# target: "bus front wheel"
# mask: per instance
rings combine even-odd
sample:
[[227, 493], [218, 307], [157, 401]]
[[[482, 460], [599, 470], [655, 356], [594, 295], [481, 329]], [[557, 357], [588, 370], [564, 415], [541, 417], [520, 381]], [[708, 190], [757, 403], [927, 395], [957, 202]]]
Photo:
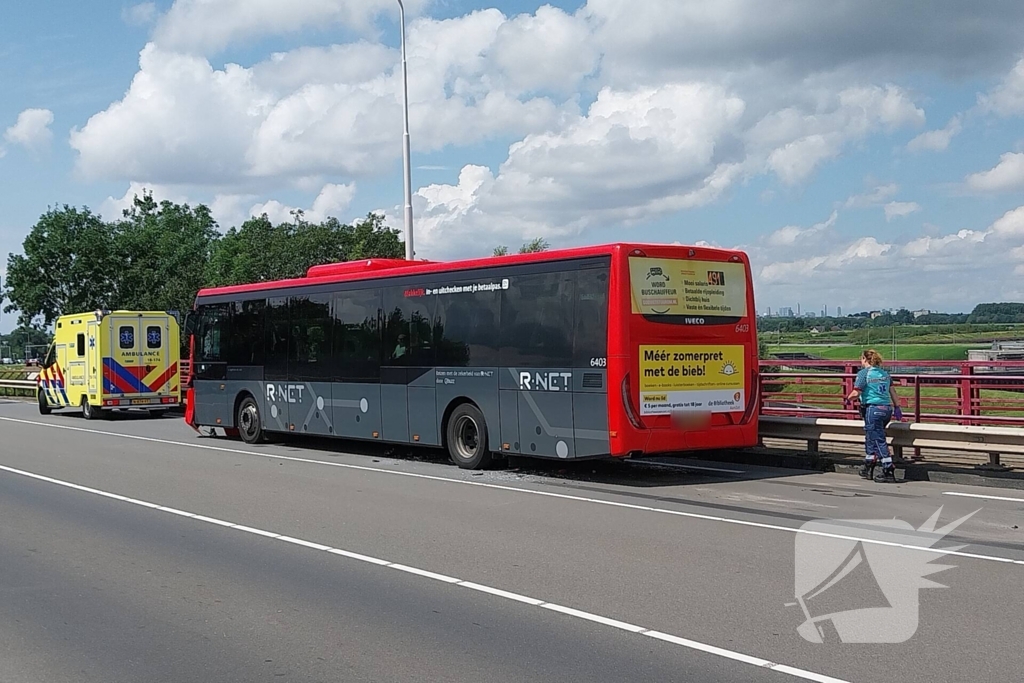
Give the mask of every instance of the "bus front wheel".
[[446, 444], [449, 455], [461, 469], [481, 469], [488, 466], [492, 460], [492, 455], [488, 448], [488, 433], [484, 416], [475, 405], [465, 403], [455, 408], [448, 420], [446, 432]]
[[236, 420], [237, 429], [243, 441], [250, 444], [256, 444], [264, 441], [264, 433], [260, 414], [258, 406], [256, 402], [251, 396], [246, 396], [239, 404]]

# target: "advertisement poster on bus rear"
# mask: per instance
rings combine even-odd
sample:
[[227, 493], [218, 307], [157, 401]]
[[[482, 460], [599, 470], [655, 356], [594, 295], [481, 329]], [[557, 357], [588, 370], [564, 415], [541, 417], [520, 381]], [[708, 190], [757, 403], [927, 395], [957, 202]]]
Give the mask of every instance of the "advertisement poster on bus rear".
[[640, 409], [643, 416], [665, 415], [688, 412], [741, 412], [745, 406], [745, 381], [744, 362], [745, 348], [741, 345], [646, 345], [640, 347]]
[[699, 316], [726, 318], [740, 318], [746, 316], [746, 270], [742, 263], [710, 261], [629, 257], [633, 313], [648, 315]]

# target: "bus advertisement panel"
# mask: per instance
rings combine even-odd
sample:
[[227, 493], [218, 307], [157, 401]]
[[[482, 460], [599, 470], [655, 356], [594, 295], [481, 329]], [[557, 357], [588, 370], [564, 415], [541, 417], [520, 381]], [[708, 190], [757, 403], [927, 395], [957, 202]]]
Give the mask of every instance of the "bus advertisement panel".
[[[506, 454], [567, 459], [629, 455], [750, 444], [750, 403], [750, 348], [757, 349], [750, 322], [733, 324], [726, 336], [716, 320], [745, 318], [752, 305], [744, 256], [703, 248], [691, 263], [692, 281], [722, 299], [720, 315], [685, 308], [685, 295], [684, 272], [675, 262], [687, 247], [634, 247], [620, 244], [441, 264], [379, 259], [315, 267], [302, 279], [201, 290], [191, 324], [193, 359], [186, 418], [192, 426], [219, 426], [251, 443], [277, 431], [445, 447], [460, 467], [481, 467]], [[688, 403], [715, 403], [713, 413], [728, 416], [726, 424], [710, 424], [698, 446], [679, 427], [660, 433]], [[676, 355], [710, 357], [701, 377], [683, 374], [703, 362], [659, 360]], [[652, 303], [650, 291], [676, 288], [681, 304]], [[733, 403], [719, 405], [726, 390]], [[651, 358], [640, 367], [645, 348]], [[640, 287], [634, 269], [646, 279]], [[722, 375], [727, 364], [735, 375]], [[711, 271], [724, 275], [708, 280]]]

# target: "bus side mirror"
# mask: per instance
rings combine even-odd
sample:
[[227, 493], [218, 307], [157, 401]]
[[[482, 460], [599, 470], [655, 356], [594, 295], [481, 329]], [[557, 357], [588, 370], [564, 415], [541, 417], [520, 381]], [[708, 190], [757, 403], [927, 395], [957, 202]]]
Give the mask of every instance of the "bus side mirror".
[[195, 332], [197, 317], [192, 311], [186, 314], [184, 326], [184, 334], [185, 338], [191, 337]]

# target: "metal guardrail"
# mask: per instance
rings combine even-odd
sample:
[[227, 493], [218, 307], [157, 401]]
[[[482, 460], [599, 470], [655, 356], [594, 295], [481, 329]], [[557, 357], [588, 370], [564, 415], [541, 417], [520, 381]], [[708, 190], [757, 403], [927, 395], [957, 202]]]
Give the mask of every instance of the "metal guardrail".
[[0, 379], [0, 388], [35, 388], [37, 384], [35, 380], [16, 380]]
[[[1024, 361], [897, 361], [888, 364], [905, 417], [912, 422], [939, 423], [961, 425], [991, 425], [1024, 427]], [[844, 404], [844, 398], [852, 390], [859, 364], [849, 361], [780, 359], [761, 361], [761, 415], [778, 416], [856, 419], [859, 415], [852, 407]]]
[[36, 387], [36, 381], [27, 379], [0, 379], [0, 396], [34, 396]]
[[[1024, 455], [1024, 429], [1011, 427], [960, 425], [898, 422], [890, 424], [887, 429], [887, 440], [899, 456], [905, 448], [956, 451], [988, 455], [987, 468], [998, 470], [1008, 469], [1000, 462], [1000, 454]], [[838, 419], [833, 418], [762, 416], [759, 423], [760, 437], [800, 440], [805, 440], [809, 451], [817, 451], [821, 441], [853, 444], [864, 444], [864, 423], [860, 420]]]
[[[893, 361], [885, 363], [892, 376], [906, 422], [890, 424], [887, 430], [889, 441], [899, 456], [905, 448], [913, 448], [917, 458], [924, 449], [988, 455], [988, 461], [983, 467], [1004, 471], [999, 455], [1024, 455], [1024, 361]], [[760, 433], [762, 437], [807, 441], [809, 451], [817, 451], [820, 442], [864, 444], [863, 422], [854, 407], [845, 404], [844, 399], [853, 388], [859, 362], [792, 358], [761, 361], [761, 406]]]

